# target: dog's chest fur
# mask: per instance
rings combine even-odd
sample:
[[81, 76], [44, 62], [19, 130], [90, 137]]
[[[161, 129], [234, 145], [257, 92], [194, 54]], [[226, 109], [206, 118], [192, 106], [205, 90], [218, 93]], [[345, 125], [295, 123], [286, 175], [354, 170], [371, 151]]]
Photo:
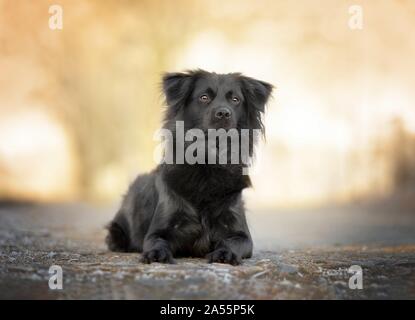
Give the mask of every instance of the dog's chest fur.
[[186, 239], [182, 239], [181, 251], [185, 253], [191, 252], [202, 256], [212, 250], [212, 244], [220, 240], [220, 235], [227, 232], [228, 225], [232, 224], [235, 218], [229, 210], [230, 207], [239, 200], [241, 191], [250, 185], [249, 176], [240, 175], [241, 168], [220, 166], [213, 167], [192, 165], [177, 165], [164, 172], [164, 179], [170, 189], [174, 191], [178, 196], [186, 200], [195, 209], [197, 216], [184, 212], [175, 217], [176, 238], [180, 240], [184, 234]]
[[224, 204], [229, 205], [233, 198], [232, 195], [238, 194], [245, 188], [250, 186], [249, 176], [242, 175], [242, 167], [235, 165], [218, 166], [196, 165], [185, 165], [176, 165], [165, 172], [165, 180], [168, 186], [178, 195], [200, 210], [208, 207], [213, 210], [217, 207], [223, 206]]

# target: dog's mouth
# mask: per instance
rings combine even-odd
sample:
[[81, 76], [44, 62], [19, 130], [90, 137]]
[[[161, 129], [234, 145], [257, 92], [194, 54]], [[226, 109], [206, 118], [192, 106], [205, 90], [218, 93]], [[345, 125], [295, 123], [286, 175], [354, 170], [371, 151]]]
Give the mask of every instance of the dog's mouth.
[[212, 126], [212, 129], [218, 130], [220, 129], [229, 130], [233, 128], [231, 125], [227, 124], [216, 124]]
[[220, 120], [212, 121], [209, 126], [210, 129], [217, 129], [215, 130], [222, 129], [227, 130], [236, 128], [236, 125], [229, 119], [222, 119], [224, 120]]

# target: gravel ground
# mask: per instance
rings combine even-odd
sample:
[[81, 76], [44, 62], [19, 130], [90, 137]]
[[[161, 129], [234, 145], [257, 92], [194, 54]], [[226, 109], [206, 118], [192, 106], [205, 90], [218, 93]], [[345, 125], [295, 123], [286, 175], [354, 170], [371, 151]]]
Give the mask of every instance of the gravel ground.
[[[400, 219], [381, 213], [388, 210], [388, 206], [380, 206], [383, 210], [367, 210], [378, 206], [363, 206], [336, 210], [328, 219], [326, 210], [303, 213], [296, 212], [259, 213], [251, 220], [256, 248], [253, 258], [236, 267], [223, 264], [208, 264], [202, 259], [178, 259], [176, 265], [165, 265], [157, 263], [147, 265], [139, 264], [139, 254], [109, 253], [102, 242], [105, 235], [103, 227], [110, 218], [113, 210], [76, 204], [30, 205], [3, 204], [0, 208], [0, 299], [269, 299], [415, 299], [415, 214], [403, 212]], [[53, 265], [60, 265], [63, 271], [63, 290], [49, 290], [49, 268]], [[360, 265], [363, 271], [363, 289], [350, 290], [348, 268], [352, 265]], [[376, 211], [372, 220], [366, 212]]]

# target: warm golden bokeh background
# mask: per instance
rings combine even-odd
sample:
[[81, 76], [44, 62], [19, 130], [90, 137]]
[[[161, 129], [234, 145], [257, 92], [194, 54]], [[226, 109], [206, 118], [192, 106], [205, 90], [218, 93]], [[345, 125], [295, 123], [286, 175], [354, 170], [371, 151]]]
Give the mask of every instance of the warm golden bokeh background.
[[[197, 68], [220, 72], [239, 71], [272, 83], [277, 87], [266, 117], [267, 141], [261, 148], [253, 178], [255, 189], [246, 193], [251, 207], [301, 206], [335, 202], [346, 202], [369, 197], [380, 197], [402, 190], [414, 189], [415, 183], [415, 2], [411, 0], [348, 1], [344, 0], [274, 1], [207, 0], [155, 1], [106, 1], [68, 0], [52, 1], [0, 0], [0, 198], [7, 199], [52, 201], [69, 200], [110, 201], [118, 199], [134, 176], [155, 166], [152, 154], [157, 143], [152, 136], [159, 126], [163, 106], [159, 91], [159, 80], [161, 72]], [[50, 30], [48, 7], [57, 3], [63, 7], [63, 30]], [[349, 29], [349, 7], [354, 4], [362, 5], [363, 13], [363, 30]]]

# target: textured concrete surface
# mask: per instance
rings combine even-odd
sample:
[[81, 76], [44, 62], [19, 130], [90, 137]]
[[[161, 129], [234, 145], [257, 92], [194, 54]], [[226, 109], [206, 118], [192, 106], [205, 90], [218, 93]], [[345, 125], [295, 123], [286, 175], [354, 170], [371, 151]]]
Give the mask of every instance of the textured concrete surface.
[[[348, 207], [303, 211], [258, 212], [250, 214], [249, 218], [253, 233], [256, 250], [253, 258], [236, 267], [223, 264], [208, 264], [202, 259], [178, 259], [175, 265], [152, 264], [148, 265], [139, 264], [139, 254], [108, 253], [103, 242], [105, 234], [103, 227], [112, 215], [112, 209], [73, 204], [40, 205], [3, 203], [0, 208], [0, 299], [22, 298], [27, 299], [219, 299], [364, 299], [415, 298], [415, 213], [410, 206], [393, 215], [390, 210], [397, 207], [378, 203]], [[363, 270], [363, 290], [350, 290], [348, 268], [352, 265], [360, 265]], [[60, 265], [63, 270], [63, 290], [50, 290], [48, 284], [50, 276], [48, 272], [51, 265]]]

